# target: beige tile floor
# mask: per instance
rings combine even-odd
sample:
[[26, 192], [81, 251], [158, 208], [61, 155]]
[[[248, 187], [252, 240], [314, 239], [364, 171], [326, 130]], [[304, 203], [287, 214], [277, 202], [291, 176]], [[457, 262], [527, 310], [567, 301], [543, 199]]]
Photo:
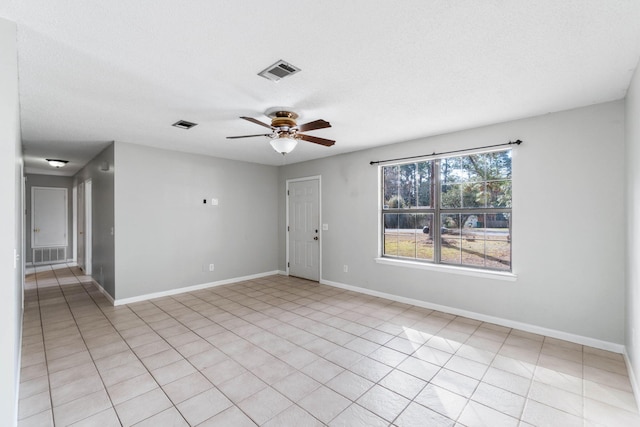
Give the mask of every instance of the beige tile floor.
[[640, 426], [640, 421], [622, 355], [550, 338], [284, 276], [275, 276], [122, 306], [113, 307], [77, 267], [42, 267], [27, 277], [19, 413], [19, 426], [255, 426], [532, 426]]

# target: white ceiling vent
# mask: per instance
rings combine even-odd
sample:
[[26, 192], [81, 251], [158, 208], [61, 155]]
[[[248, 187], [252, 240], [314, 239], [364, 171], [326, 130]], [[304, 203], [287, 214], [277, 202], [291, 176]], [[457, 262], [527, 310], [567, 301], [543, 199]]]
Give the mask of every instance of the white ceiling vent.
[[300, 71], [300, 69], [282, 60], [279, 60], [259, 73], [257, 74], [268, 79], [276, 82], [285, 77], [287, 77]]

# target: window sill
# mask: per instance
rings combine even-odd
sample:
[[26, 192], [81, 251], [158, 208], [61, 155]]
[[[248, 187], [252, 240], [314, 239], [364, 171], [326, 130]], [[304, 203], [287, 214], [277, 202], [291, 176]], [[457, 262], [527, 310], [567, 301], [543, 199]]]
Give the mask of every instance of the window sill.
[[395, 266], [442, 272], [447, 273], [499, 280], [509, 281], [513, 282], [517, 280], [517, 275], [507, 272], [484, 270], [480, 270], [469, 268], [446, 265], [438, 264], [433, 264], [388, 258], [379, 257], [374, 259], [377, 264], [391, 265]]

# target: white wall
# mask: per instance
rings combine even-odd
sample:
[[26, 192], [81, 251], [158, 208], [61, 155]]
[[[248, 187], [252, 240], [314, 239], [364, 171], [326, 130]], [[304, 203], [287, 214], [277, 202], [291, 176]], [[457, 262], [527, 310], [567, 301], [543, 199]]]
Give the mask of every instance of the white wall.
[[626, 151], [627, 195], [627, 230], [626, 307], [626, 350], [631, 366], [631, 375], [637, 399], [640, 405], [640, 267], [640, 225], [638, 221], [640, 217], [640, 82], [640, 66], [636, 70], [627, 94], [626, 103]]
[[[268, 166], [158, 149], [132, 144], [115, 142], [115, 297], [119, 300], [186, 287], [276, 271], [278, 266], [276, 244], [277, 238], [277, 167]], [[219, 206], [209, 206], [212, 198], [219, 199]], [[208, 270], [209, 264], [214, 264], [214, 272]], [[202, 199], [209, 199], [203, 206]]]
[[[114, 145], [111, 144], [83, 167], [74, 177], [75, 185], [91, 178], [92, 186], [92, 204], [91, 208], [92, 216], [92, 228], [91, 232], [92, 240], [92, 276], [113, 299], [115, 292], [115, 252], [114, 237], [111, 232], [114, 222]], [[109, 170], [102, 170], [103, 164], [109, 165]]]
[[[624, 102], [618, 101], [357, 152], [283, 167], [279, 175], [280, 235], [279, 266], [285, 270], [284, 188], [287, 179], [316, 175], [322, 175], [322, 222], [329, 224], [329, 231], [322, 233], [323, 249], [322, 280], [360, 287], [366, 290], [386, 293], [561, 332], [591, 342], [621, 349], [624, 341], [624, 242], [625, 236], [624, 189]], [[518, 139], [524, 141], [513, 153], [513, 263], [517, 281], [512, 282], [376, 264], [378, 241], [378, 170], [369, 161], [502, 143]], [[349, 273], [343, 273], [343, 264], [349, 265]]]
[[[22, 158], [20, 136], [16, 38], [16, 25], [0, 17], [0, 198], [4, 201], [0, 207], [0, 293], [0, 424], [8, 426], [16, 425], [17, 383], [19, 379], [22, 308], [22, 206]], [[14, 267], [14, 252], [21, 255]]]

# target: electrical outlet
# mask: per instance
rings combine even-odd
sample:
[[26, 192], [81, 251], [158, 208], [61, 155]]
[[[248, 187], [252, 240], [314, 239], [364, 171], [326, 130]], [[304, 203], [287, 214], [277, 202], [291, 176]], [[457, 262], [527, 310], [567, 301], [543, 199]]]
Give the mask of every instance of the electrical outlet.
[[210, 272], [214, 271], [214, 264], [209, 264], [209, 270]]
[[348, 270], [348, 265], [344, 265], [343, 268], [343, 272], [348, 273], [349, 269]]

